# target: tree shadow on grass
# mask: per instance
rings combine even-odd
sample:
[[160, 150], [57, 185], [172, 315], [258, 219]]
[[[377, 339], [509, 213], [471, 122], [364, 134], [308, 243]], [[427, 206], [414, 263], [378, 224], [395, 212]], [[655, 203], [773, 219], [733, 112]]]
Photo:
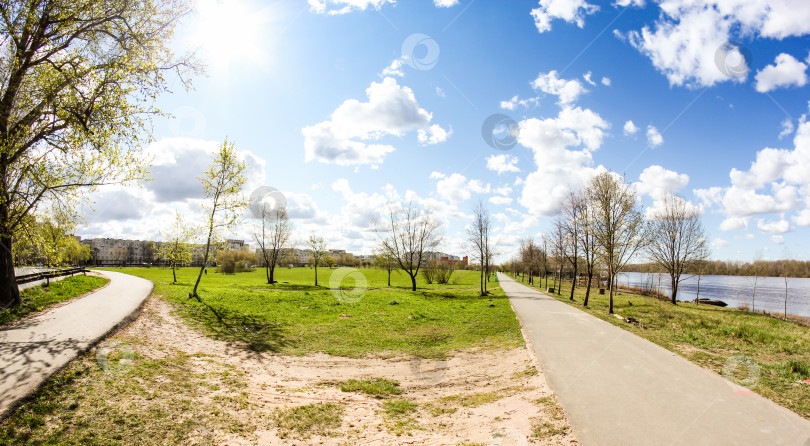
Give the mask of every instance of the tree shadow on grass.
[[319, 285], [320, 286], [297, 284], [292, 284], [280, 282], [272, 284], [265, 284], [257, 286], [251, 286], [250, 290], [276, 290], [299, 291], [303, 291], [324, 290], [329, 288]]
[[267, 321], [257, 316], [245, 314], [219, 306], [217, 309], [197, 297], [197, 300], [203, 307], [197, 307], [194, 316], [199, 321], [217, 338], [241, 343], [245, 345], [247, 349], [256, 352], [280, 352], [282, 348], [292, 345], [292, 341], [287, 337], [284, 329], [281, 325]]

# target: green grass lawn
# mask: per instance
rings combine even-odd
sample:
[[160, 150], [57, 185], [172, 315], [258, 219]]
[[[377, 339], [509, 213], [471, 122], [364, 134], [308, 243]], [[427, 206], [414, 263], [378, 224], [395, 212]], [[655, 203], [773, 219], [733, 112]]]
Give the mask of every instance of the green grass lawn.
[[[155, 282], [155, 293], [173, 303], [185, 320], [215, 338], [239, 343], [254, 351], [270, 351], [297, 355], [318, 352], [354, 358], [370, 354], [384, 357], [399, 356], [443, 357], [452, 351], [480, 347], [513, 347], [523, 345], [518, 321], [501, 289], [493, 287], [491, 296], [478, 296], [479, 273], [472, 271], [456, 271], [448, 285], [425, 284], [420, 276], [417, 292], [410, 291], [410, 278], [400, 271], [392, 273], [392, 287], [387, 287], [387, 272], [370, 268], [348, 276], [338, 288], [330, 289], [331, 275], [341, 273], [338, 269], [319, 268], [319, 287], [314, 286], [314, 270], [308, 268], [276, 269], [277, 284], [267, 285], [263, 269], [231, 275], [219, 274], [212, 268], [204, 275], [198, 293], [201, 300], [187, 298], [199, 269], [187, 268], [178, 271], [178, 284], [172, 284], [172, 270], [157, 268], [130, 268], [114, 270], [142, 277]], [[364, 289], [356, 288], [365, 280]]]
[[[591, 291], [588, 308], [583, 308], [584, 288], [575, 290], [575, 302], [569, 302], [570, 282], [562, 285], [561, 295], [553, 294], [555, 298], [584, 310], [604, 320], [621, 327], [679, 354], [705, 368], [722, 374], [725, 368], [728, 378], [790, 409], [810, 420], [810, 385], [802, 381], [810, 379], [810, 328], [760, 314], [731, 308], [725, 308], [681, 302], [676, 305], [650, 297], [626, 293], [614, 296], [614, 312], [622, 316], [637, 319], [638, 325], [626, 323], [607, 313], [608, 296]], [[537, 280], [535, 287], [544, 290]]]
[[[502, 291], [494, 287], [492, 296], [478, 297], [478, 273], [466, 271], [455, 272], [453, 284], [427, 285], [420, 281], [418, 291], [412, 293], [408, 276], [397, 272], [392, 276], [392, 287], [388, 289], [385, 270], [361, 269], [367, 285], [364, 293], [350, 291], [355, 287], [352, 276], [342, 284], [348, 296], [329, 288], [329, 278], [338, 270], [319, 269], [321, 286], [313, 286], [314, 269], [282, 269], [277, 271], [278, 284], [267, 285], [263, 270], [232, 275], [217, 274], [212, 268], [204, 277], [199, 290], [202, 302], [187, 297], [198, 270], [189, 268], [178, 271], [179, 284], [172, 284], [172, 270], [156, 268], [130, 268], [116, 270], [149, 279], [156, 284], [154, 294], [170, 302], [185, 320], [216, 338], [227, 340], [253, 350], [298, 354], [320, 352], [353, 357], [369, 355], [443, 357], [455, 351], [476, 347], [513, 347], [523, 345], [518, 321]], [[188, 355], [123, 331], [104, 342], [114, 351], [105, 358], [103, 368], [95, 349], [83, 355], [49, 381], [0, 426], [0, 445], [7, 444], [219, 444], [213, 430], [247, 436], [257, 429], [276, 424], [281, 436], [329, 435], [340, 425], [344, 409], [343, 404], [311, 404], [261, 412], [246, 392], [246, 373], [203, 354]], [[402, 393], [398, 383], [382, 379], [356, 380], [334, 383], [343, 389], [374, 394], [383, 398]], [[416, 406], [405, 400], [396, 400], [385, 407], [384, 415], [388, 428], [405, 433], [415, 426], [409, 414]], [[157, 358], [141, 356], [138, 352], [145, 348], [164, 352]], [[198, 371], [201, 360], [208, 363], [203, 371]]]
[[53, 305], [86, 293], [105, 285], [110, 281], [105, 278], [94, 276], [77, 275], [57, 281], [53, 281], [47, 286], [34, 286], [21, 291], [22, 305], [6, 310], [0, 309], [0, 326], [5, 325], [22, 318], [32, 313], [44, 310]]

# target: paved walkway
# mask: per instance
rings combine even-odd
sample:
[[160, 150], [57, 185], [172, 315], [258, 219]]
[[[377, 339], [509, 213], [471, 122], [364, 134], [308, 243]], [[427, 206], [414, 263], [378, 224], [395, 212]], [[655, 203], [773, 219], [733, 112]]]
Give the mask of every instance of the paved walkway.
[[581, 445], [787, 445], [810, 446], [810, 422], [780, 406], [631, 333], [518, 283], [499, 273], [499, 281], [520, 319], [538, 357], [546, 378], [563, 406]]
[[111, 279], [107, 286], [89, 295], [0, 331], [0, 417], [4, 417], [20, 400], [35, 390], [49, 377], [60, 370], [82, 352], [87, 350], [114, 329], [133, 320], [139, 314], [141, 305], [151, 292], [154, 284], [146, 280], [121, 273], [104, 271], [101, 273]]

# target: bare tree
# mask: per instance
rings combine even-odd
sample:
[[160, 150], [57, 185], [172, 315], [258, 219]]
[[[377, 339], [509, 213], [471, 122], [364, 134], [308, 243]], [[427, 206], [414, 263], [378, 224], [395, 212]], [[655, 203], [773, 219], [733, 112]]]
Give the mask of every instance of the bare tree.
[[[545, 271], [545, 248], [541, 249], [535, 242], [533, 238], [529, 237], [521, 242], [518, 255], [520, 259], [519, 265], [521, 265], [524, 276], [528, 273], [530, 278], [528, 282], [530, 285], [534, 284], [534, 274], [538, 273], [542, 270]], [[542, 278], [540, 278], [540, 283], [542, 286]], [[546, 281], [546, 285], [548, 285], [548, 281]]]
[[594, 234], [594, 206], [585, 193], [580, 191], [576, 193], [575, 200], [579, 203], [580, 207], [577, 217], [578, 222], [577, 243], [583, 255], [587, 278], [587, 282], [583, 306], [587, 306], [595, 268], [597, 260], [597, 254], [598, 248]]
[[700, 283], [702, 278], [702, 276], [705, 272], [707, 263], [707, 259], [700, 259], [693, 262], [693, 268], [697, 276], [697, 286], [695, 302], [697, 304], [699, 304]]
[[547, 290], [548, 286], [548, 274], [550, 265], [549, 254], [548, 242], [549, 236], [543, 235], [539, 244], [536, 245], [537, 257], [537, 262], [538, 272], [542, 271], [541, 284], [542, 286], [542, 281], [544, 278], [545, 284], [544, 286]]
[[533, 239], [531, 237], [522, 241], [519, 250], [520, 262], [523, 268], [524, 276], [527, 272], [529, 276], [528, 284], [533, 284], [533, 276], [540, 258], [540, 251]]
[[274, 207], [268, 203], [263, 203], [259, 212], [259, 218], [261, 222], [261, 227], [256, 230], [253, 235], [259, 247], [265, 266], [267, 284], [275, 283], [274, 276], [275, 267], [279, 264], [282, 259], [287, 256], [292, 249], [291, 239], [293, 224], [289, 219], [287, 211], [285, 207]]
[[202, 265], [192, 291], [188, 297], [198, 297], [197, 290], [208, 261], [212, 245], [215, 241], [216, 231], [229, 229], [235, 225], [243, 208], [247, 205], [241, 193], [246, 179], [244, 175], [246, 163], [238, 159], [234, 145], [226, 139], [214, 155], [209, 169], [200, 179], [204, 189], [204, 195], [210, 201], [204, 205], [207, 216], [207, 226], [208, 232], [202, 260]]
[[702, 223], [699, 209], [681, 198], [672, 195], [668, 195], [661, 201], [660, 208], [654, 209], [651, 215], [650, 234], [650, 242], [647, 246], [647, 252], [652, 260], [669, 274], [671, 283], [671, 303], [676, 304], [677, 293], [683, 272], [693, 262], [705, 259], [710, 255], [706, 242], [706, 234]]
[[311, 234], [306, 243], [308, 248], [312, 251], [312, 257], [315, 273], [315, 286], [318, 286], [318, 275], [317, 271], [319, 264], [325, 261], [325, 259], [328, 253], [328, 249], [325, 241], [323, 237]]
[[471, 246], [473, 253], [473, 258], [479, 261], [481, 266], [480, 285], [480, 292], [481, 296], [487, 295], [486, 283], [489, 276], [490, 263], [492, 259], [492, 253], [490, 247], [490, 230], [491, 226], [489, 212], [481, 200], [473, 208], [473, 224], [467, 229], [468, 241]]
[[562, 274], [568, 252], [568, 245], [567, 234], [565, 228], [565, 224], [562, 218], [558, 216], [553, 222], [552, 232], [550, 237], [555, 270], [554, 273], [554, 289], [557, 294], [561, 296], [561, 290]]
[[789, 249], [785, 248], [783, 253], [782, 266], [780, 269], [784, 279], [785, 288], [784, 309], [784, 320], [787, 320], [788, 316], [787, 310], [788, 296], [788, 282], [789, 278], [793, 271], [793, 263], [791, 259], [791, 255]]
[[753, 285], [752, 302], [751, 311], [754, 312], [755, 310], [755, 300], [757, 288], [758, 279], [761, 271], [761, 262], [763, 257], [763, 253], [762, 248], [756, 251], [752, 264], [753, 272]]
[[639, 207], [635, 190], [620, 177], [610, 172], [604, 172], [597, 175], [590, 180], [586, 189], [587, 197], [594, 203], [594, 234], [599, 250], [599, 256], [607, 268], [609, 284], [609, 313], [613, 313], [613, 300], [616, 276], [635, 254], [640, 249], [644, 246], [646, 235], [645, 223]]
[[571, 266], [572, 274], [572, 282], [569, 299], [573, 301], [578, 276], [579, 254], [581, 232], [584, 232], [582, 217], [584, 202], [579, 194], [569, 188], [569, 193], [562, 204], [560, 217], [561, 229], [564, 231], [565, 241], [564, 253], [566, 258]]
[[442, 239], [439, 224], [428, 211], [422, 211], [411, 202], [399, 208], [389, 204], [388, 213], [388, 219], [385, 230], [377, 228], [377, 234], [387, 233], [381, 241], [382, 250], [392, 257], [400, 268], [408, 274], [412, 282], [412, 290], [416, 292], [416, 281], [420, 268], [424, 266], [428, 259], [428, 254], [438, 247]]

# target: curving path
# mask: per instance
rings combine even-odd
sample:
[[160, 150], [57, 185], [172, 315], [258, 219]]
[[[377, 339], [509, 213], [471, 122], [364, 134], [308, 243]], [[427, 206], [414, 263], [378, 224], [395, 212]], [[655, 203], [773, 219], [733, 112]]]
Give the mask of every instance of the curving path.
[[499, 274], [500, 285], [508, 296], [540, 361], [545, 376], [563, 406], [578, 439], [584, 445], [787, 445], [810, 446], [810, 421], [671, 352], [631, 333]]
[[107, 286], [87, 296], [0, 330], [0, 418], [7, 416], [20, 401], [34, 391], [46, 380], [83, 352], [90, 348], [112, 331], [134, 320], [140, 312], [141, 305], [151, 293], [154, 285], [149, 281], [122, 273], [102, 271], [100, 272], [111, 280]]

